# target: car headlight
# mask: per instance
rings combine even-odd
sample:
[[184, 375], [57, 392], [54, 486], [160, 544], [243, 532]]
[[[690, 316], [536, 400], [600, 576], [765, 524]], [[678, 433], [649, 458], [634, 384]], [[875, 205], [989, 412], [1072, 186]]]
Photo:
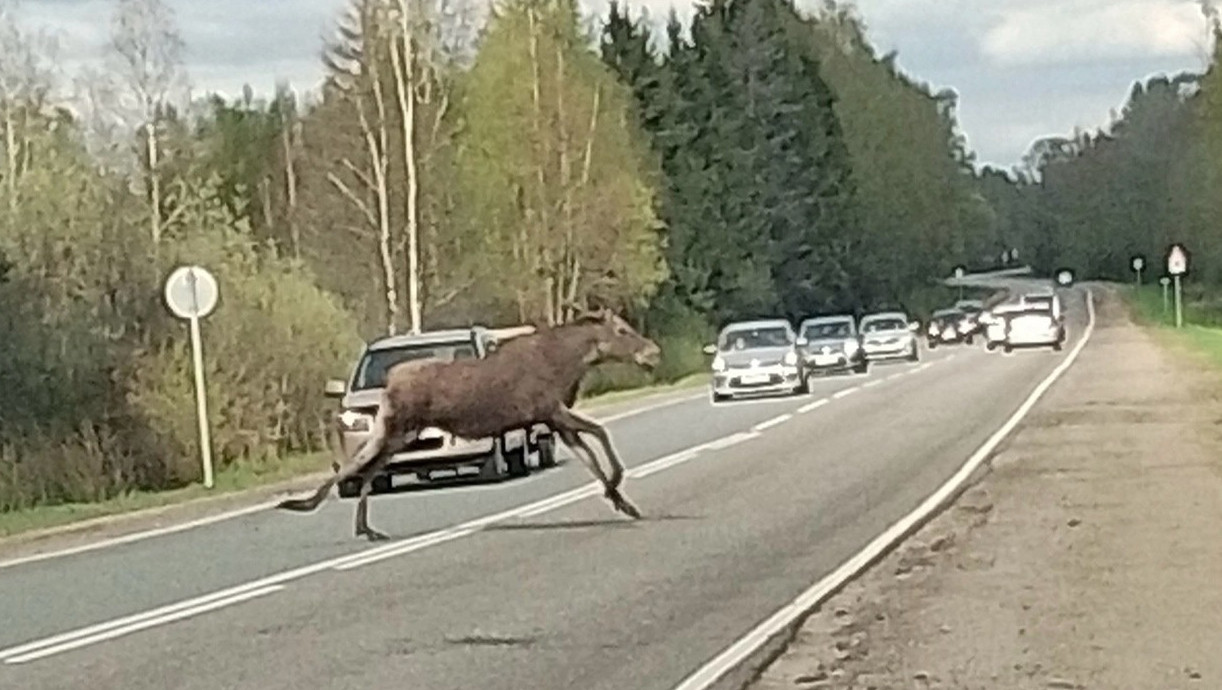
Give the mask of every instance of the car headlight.
[[859, 348], [859, 343], [855, 340], [850, 340], [845, 342], [845, 350], [846, 354], [851, 355], [857, 352]]
[[935, 324], [930, 324], [928, 331], [931, 335], [937, 335], [939, 332], [939, 327]]
[[788, 366], [796, 366], [798, 362], [798, 356], [796, 352], [789, 351], [785, 354], [783, 358], [783, 363]]
[[337, 417], [342, 430], [346, 432], [363, 432], [369, 430], [373, 419], [371, 415], [353, 410], [343, 410]]
[[717, 355], [712, 362], [712, 370], [715, 372], [722, 372], [726, 370], [726, 364], [725, 360], [721, 357]]

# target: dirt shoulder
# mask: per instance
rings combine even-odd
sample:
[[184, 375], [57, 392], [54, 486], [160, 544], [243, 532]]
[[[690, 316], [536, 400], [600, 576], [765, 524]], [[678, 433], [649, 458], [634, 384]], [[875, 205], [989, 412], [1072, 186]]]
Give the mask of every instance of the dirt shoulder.
[[1222, 688], [1222, 431], [1218, 379], [1163, 349], [1131, 322], [1118, 296], [1097, 291], [1098, 319], [1093, 341], [992, 460], [992, 471], [936, 520], [809, 617], [788, 649], [751, 685], [752, 690], [807, 688], [868, 689], [979, 689], [1078, 688], [1135, 689]]

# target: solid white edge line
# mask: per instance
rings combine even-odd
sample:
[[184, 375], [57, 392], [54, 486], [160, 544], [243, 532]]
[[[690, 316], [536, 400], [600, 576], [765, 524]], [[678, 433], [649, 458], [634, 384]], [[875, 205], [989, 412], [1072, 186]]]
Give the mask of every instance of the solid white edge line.
[[[51, 559], [65, 557], [177, 533], [242, 517], [274, 508], [282, 499], [274, 499], [250, 506], [220, 513], [197, 519], [147, 530], [143, 530], [120, 536], [86, 543], [63, 549], [28, 555], [0, 561], [0, 570]], [[603, 423], [611, 423], [681, 403], [702, 399], [705, 393], [698, 393], [664, 400], [634, 408], [606, 417], [600, 417], [595, 413], [589, 414]], [[75, 526], [81, 530], [90, 529], [88, 521]], [[155, 510], [163, 511], [176, 507], [170, 504]], [[108, 521], [120, 516], [109, 516], [97, 520]], [[138, 513], [126, 514], [135, 517]], [[57, 538], [53, 534], [47, 538]]]
[[1047, 390], [1075, 361], [1093, 334], [1095, 319], [1092, 290], [1087, 288], [1088, 324], [1075, 348], [1032, 392], [1011, 416], [964, 464], [954, 475], [916, 509], [894, 524], [829, 575], [822, 579], [675, 686], [674, 690], [706, 690], [745, 660], [763, 644], [863, 570], [875, 559], [934, 513], [948, 497], [960, 488], [1005, 438], [1017, 427]]
[[[87, 543], [64, 549], [14, 558], [0, 562], [0, 569], [8, 568], [54, 558], [70, 556], [95, 550], [117, 546], [156, 537], [172, 534], [249, 515], [274, 507], [279, 500], [274, 500], [185, 522], [133, 533], [100, 541]], [[80, 529], [85, 530], [89, 529], [88, 523], [81, 523]]]
[[[106, 641], [108, 633], [117, 630], [139, 630], [187, 617], [246, 599], [251, 592], [269, 593], [283, 588], [283, 584], [326, 570], [346, 571], [474, 534], [489, 525], [516, 517], [533, 517], [596, 495], [603, 489], [597, 481], [521, 506], [439, 530], [286, 571], [243, 584], [147, 611], [100, 623], [0, 650], [0, 660], [15, 664], [49, 655], [37, 650], [63, 647], [65, 651], [93, 643], [76, 643], [83, 639]], [[625, 477], [640, 479], [696, 458], [703, 452], [721, 450], [761, 436], [760, 430], [739, 432], [668, 455], [627, 471]], [[802, 407], [810, 411], [829, 403], [831, 399], [823, 398]], [[840, 397], [860, 389], [855, 387], [836, 395]], [[773, 420], [781, 419], [786, 422], [794, 415], [786, 414]]]
[[47, 647], [42, 647], [29, 653], [5, 658], [4, 664], [19, 664], [43, 658], [120, 637], [152, 627], [184, 619], [274, 593], [283, 589], [284, 585], [272, 585], [246, 592], [227, 598], [175, 612], [160, 618], [144, 620], [125, 626], [108, 630], [91, 636], [79, 638], [65, 643]]

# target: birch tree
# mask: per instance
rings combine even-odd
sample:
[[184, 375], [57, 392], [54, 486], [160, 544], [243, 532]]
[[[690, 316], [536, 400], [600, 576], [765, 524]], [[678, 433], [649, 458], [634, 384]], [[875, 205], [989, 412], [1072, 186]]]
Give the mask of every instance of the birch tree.
[[31, 150], [27, 135], [32, 120], [42, 113], [53, 83], [53, 63], [56, 45], [45, 32], [28, 33], [19, 23], [17, 13], [19, 8], [16, 0], [0, 0], [0, 130], [3, 134], [4, 166], [2, 171], [5, 206], [11, 214], [19, 206], [19, 181], [24, 171], [28, 169]]
[[184, 44], [176, 25], [173, 12], [163, 0], [117, 0], [111, 23], [111, 33], [106, 62], [108, 70], [104, 75], [93, 75], [88, 78], [98, 84], [90, 89], [103, 127], [125, 140], [133, 133], [139, 137], [139, 175], [149, 207], [149, 223], [150, 239], [154, 245], [160, 243], [163, 233], [163, 185], [162, 126], [170, 111], [183, 109], [188, 97], [188, 83], [182, 60]]
[[390, 8], [381, 0], [357, 0], [337, 27], [337, 37], [326, 54], [325, 61], [332, 74], [328, 85], [337, 98], [355, 108], [363, 150], [359, 158], [341, 155], [339, 169], [326, 172], [326, 179], [354, 208], [366, 229], [375, 236], [385, 292], [386, 332], [393, 335], [397, 332], [401, 313], [397, 274], [394, 258], [394, 230], [391, 217], [391, 189], [389, 181], [391, 158], [391, 129], [395, 126], [390, 117], [394, 94], [388, 94], [384, 64], [389, 40], [392, 35]]
[[498, 7], [466, 83], [461, 168], [464, 195], [473, 204], [471, 222], [490, 233], [482, 248], [496, 257], [487, 263], [504, 266], [506, 288], [514, 290], [520, 318], [560, 323], [572, 317], [571, 304], [594, 300], [622, 307], [649, 296], [665, 274], [653, 201], [656, 168], [636, 131], [630, 93], [584, 44], [575, 4], [567, 0], [515, 0]]

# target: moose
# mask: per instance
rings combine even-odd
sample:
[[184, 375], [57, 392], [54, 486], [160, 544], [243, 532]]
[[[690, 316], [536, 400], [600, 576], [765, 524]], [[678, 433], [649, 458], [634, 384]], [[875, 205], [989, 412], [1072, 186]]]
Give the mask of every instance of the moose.
[[[435, 427], [462, 438], [487, 438], [539, 424], [546, 424], [574, 451], [605, 489], [604, 496], [616, 510], [638, 520], [642, 513], [619, 491], [625, 469], [604, 426], [572, 409], [580, 381], [592, 367], [609, 361], [630, 362], [652, 371], [662, 358], [659, 346], [633, 329], [623, 318], [604, 308], [582, 313], [569, 323], [543, 328], [505, 341], [485, 358], [448, 361], [407, 361], [391, 367], [369, 439], [349, 461], [341, 466], [309, 497], [283, 500], [276, 507], [295, 512], [312, 512], [323, 502], [334, 485], [355, 476], [362, 481], [355, 518], [355, 535], [376, 542], [390, 537], [369, 526], [368, 499], [374, 479], [392, 457], [416, 439], [424, 428]], [[580, 435], [590, 434], [600, 442], [611, 468], [605, 474], [592, 448]]]

